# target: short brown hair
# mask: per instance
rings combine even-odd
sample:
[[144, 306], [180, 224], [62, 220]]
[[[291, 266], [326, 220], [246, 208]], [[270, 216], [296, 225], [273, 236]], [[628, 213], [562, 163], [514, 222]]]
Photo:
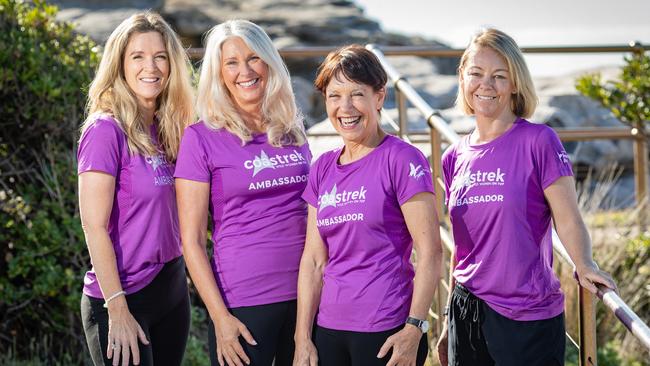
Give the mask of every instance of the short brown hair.
[[372, 87], [374, 91], [378, 91], [385, 87], [387, 80], [387, 75], [379, 60], [373, 53], [362, 46], [357, 44], [352, 44], [330, 52], [318, 69], [318, 73], [314, 84], [317, 89], [323, 93], [333, 78], [337, 78], [341, 75], [351, 81]]
[[[495, 51], [504, 59], [508, 66], [509, 72], [515, 89], [515, 93], [512, 97], [511, 111], [518, 117], [529, 118], [533, 114], [537, 106], [538, 101], [531, 75], [527, 66], [523, 55], [519, 47], [512, 37], [501, 31], [493, 28], [486, 28], [478, 32], [472, 39], [462, 56], [458, 70], [460, 78], [469, 57], [480, 48], [489, 48]], [[464, 97], [464, 92], [462, 83], [460, 83], [457, 96], [456, 104], [468, 115], [473, 115], [474, 111]]]

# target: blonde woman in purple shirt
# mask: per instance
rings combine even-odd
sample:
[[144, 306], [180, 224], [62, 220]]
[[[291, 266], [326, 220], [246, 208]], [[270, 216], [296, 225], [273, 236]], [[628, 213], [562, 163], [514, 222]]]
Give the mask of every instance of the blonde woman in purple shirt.
[[189, 330], [190, 314], [188, 288], [181, 251], [173, 176], [173, 172], [182, 130], [193, 118], [191, 86], [189, 76], [189, 61], [179, 40], [171, 28], [157, 13], [145, 12], [130, 16], [114, 30], [107, 41], [97, 73], [89, 89], [87, 118], [82, 127], [78, 152], [79, 202], [82, 225], [92, 262], [92, 269], [86, 273], [81, 304], [82, 319], [89, 349], [95, 365], [181, 365]]
[[[216, 26], [207, 35], [205, 56], [201, 67], [197, 107], [201, 120], [186, 129], [182, 141], [175, 171], [183, 248], [191, 276], [207, 308], [211, 321], [209, 329], [209, 346], [212, 365], [290, 365], [292, 358], [296, 308], [296, 286], [300, 257], [304, 244], [306, 221], [306, 205], [300, 196], [306, 184], [311, 157], [303, 127], [295, 102], [288, 71], [267, 34], [258, 26], [248, 21], [234, 20]], [[206, 253], [208, 216], [212, 219], [212, 259]]]
[[[303, 197], [308, 203], [307, 237], [301, 262], [298, 289], [298, 316], [295, 335], [296, 347], [294, 366], [310, 366], [423, 365], [428, 351], [426, 332], [428, 328], [427, 315], [440, 275], [442, 253], [429, 162], [419, 150], [398, 138], [386, 134], [379, 126], [380, 112], [384, 101], [387, 76], [375, 55], [358, 44], [332, 51], [321, 65], [315, 84], [324, 95], [329, 119], [343, 140], [344, 146], [324, 154], [314, 163]], [[413, 247], [417, 256], [417, 270], [410, 262]]]
[[595, 293], [597, 284], [615, 289], [614, 281], [593, 262], [589, 235], [578, 210], [571, 165], [557, 135], [550, 127], [531, 123], [524, 119], [533, 115], [537, 102], [534, 86], [520, 49], [511, 37], [496, 29], [486, 29], [475, 36], [461, 58], [457, 104], [468, 114], [476, 116], [476, 128], [458, 143], [450, 147], [443, 156], [443, 171], [455, 245], [455, 255], [452, 261], [451, 294], [448, 304], [448, 319], [437, 347], [441, 365], [521, 365], [534, 366], [563, 365], [565, 342], [563, 310], [564, 298], [552, 268], [552, 223], [576, 266], [576, 273], [581, 285]]

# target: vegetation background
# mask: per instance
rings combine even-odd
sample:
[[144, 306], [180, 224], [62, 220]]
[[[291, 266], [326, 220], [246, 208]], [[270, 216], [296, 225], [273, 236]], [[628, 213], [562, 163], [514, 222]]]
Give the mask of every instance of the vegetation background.
[[[0, 0], [0, 365], [77, 365], [90, 364], [79, 314], [79, 305], [83, 276], [90, 264], [80, 224], [77, 205], [76, 144], [80, 124], [83, 119], [86, 92], [100, 57], [100, 49], [91, 39], [75, 32], [71, 24], [54, 22], [56, 8], [42, 1]], [[599, 262], [618, 279], [622, 296], [646, 322], [650, 321], [650, 234], [635, 227], [634, 212], [603, 213], [589, 211], [588, 215]], [[644, 117], [633, 122], [647, 126], [650, 96], [648, 89], [650, 75], [648, 57], [641, 57], [632, 62], [640, 72], [630, 74], [634, 87], [626, 89], [615, 83], [605, 83], [596, 76], [578, 82], [588, 96], [622, 96], [623, 101], [611, 102], [622, 111], [620, 116]], [[648, 365], [647, 353], [608, 312], [599, 311], [600, 365]], [[209, 365], [206, 348], [206, 312], [193, 292], [192, 329], [185, 360], [186, 365]], [[577, 364], [577, 354], [569, 348], [567, 364]], [[588, 212], [588, 203], [595, 199], [593, 193], [585, 191], [584, 206]], [[574, 289], [570, 286], [565, 289], [569, 300]], [[570, 273], [569, 269], [559, 268], [560, 273]], [[630, 93], [641, 99], [629, 99]]]

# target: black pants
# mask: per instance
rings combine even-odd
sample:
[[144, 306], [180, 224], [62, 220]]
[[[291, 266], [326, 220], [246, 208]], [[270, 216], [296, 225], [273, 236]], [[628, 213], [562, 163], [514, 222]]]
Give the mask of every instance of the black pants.
[[448, 354], [449, 366], [487, 366], [491, 365], [504, 366], [559, 366], [564, 365], [565, 343], [564, 313], [550, 319], [531, 321], [516, 321], [505, 317], [493, 310], [482, 300], [473, 295], [463, 285], [457, 284], [453, 292], [449, 314], [449, 328]]
[[[401, 330], [405, 326], [401, 325], [395, 328], [386, 331], [376, 332], [358, 332], [352, 331], [334, 330], [317, 326], [315, 327], [313, 339], [318, 353], [319, 365], [324, 366], [385, 366], [392, 356], [392, 350], [382, 359], [377, 358], [380, 349], [388, 337]], [[416, 366], [423, 366], [428, 352], [428, 343], [426, 334], [422, 334], [417, 353]]]
[[[140, 356], [140, 365], [146, 366], [159, 365], [181, 365], [189, 332], [190, 320], [190, 306], [184, 260], [179, 257], [167, 263], [150, 284], [137, 292], [126, 296], [129, 310], [143, 330], [149, 341], [149, 345], [145, 345], [138, 341]], [[81, 312], [84, 330], [87, 342], [93, 362], [96, 366], [103, 365], [112, 365], [112, 360], [106, 358], [108, 338], [108, 309], [103, 307], [104, 300], [82, 294], [81, 303]]]
[[[253, 306], [240, 307], [228, 309], [231, 313], [246, 326], [258, 345], [250, 345], [241, 336], [239, 341], [250, 360], [250, 366], [288, 366], [292, 364], [295, 346], [293, 338], [295, 330], [296, 310], [296, 300]], [[214, 326], [211, 320], [208, 328], [210, 357], [212, 366], [219, 365], [217, 357], [217, 344]]]

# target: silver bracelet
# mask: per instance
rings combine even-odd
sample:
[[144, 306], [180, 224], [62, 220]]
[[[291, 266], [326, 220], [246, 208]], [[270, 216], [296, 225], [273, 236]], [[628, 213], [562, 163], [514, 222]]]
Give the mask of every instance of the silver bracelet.
[[104, 304], [103, 306], [104, 308], [108, 308], [108, 303], [112, 300], [122, 295], [126, 295], [126, 292], [122, 290], [117, 292], [106, 299]]

